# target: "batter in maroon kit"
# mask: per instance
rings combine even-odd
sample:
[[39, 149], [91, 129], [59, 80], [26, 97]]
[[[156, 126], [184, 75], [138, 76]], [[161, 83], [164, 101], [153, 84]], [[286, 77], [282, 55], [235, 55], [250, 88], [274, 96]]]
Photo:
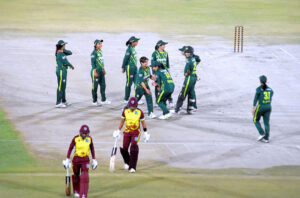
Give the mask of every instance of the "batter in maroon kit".
[[[141, 122], [144, 132], [143, 138], [146, 143], [150, 138], [150, 134], [147, 131], [144, 115], [142, 110], [138, 108], [137, 109], [138, 103], [137, 98], [131, 97], [128, 103], [128, 107], [123, 110], [121, 122], [118, 130], [114, 131], [113, 136], [115, 138], [119, 138], [121, 130], [126, 120], [126, 122], [125, 129], [123, 135], [124, 135], [123, 142], [123, 148], [120, 148], [120, 151], [123, 157], [124, 161], [124, 168], [125, 170], [129, 170], [130, 173], [135, 173], [138, 159], [139, 148], [138, 145], [140, 138], [141, 133], [140, 126], [140, 122]], [[130, 155], [128, 151], [130, 145]]]
[[67, 159], [63, 161], [63, 166], [64, 164], [65, 168], [70, 168], [70, 156], [75, 145], [75, 150], [73, 159], [72, 160], [72, 166], [73, 170], [72, 181], [73, 185], [74, 197], [87, 198], [88, 191], [89, 185], [89, 168], [90, 164], [89, 153], [91, 150], [92, 160], [92, 169], [94, 170], [96, 169], [98, 164], [95, 158], [95, 154], [94, 147], [92, 139], [89, 135], [90, 131], [88, 126], [86, 125], [82, 125], [79, 132], [79, 135], [75, 136], [72, 140], [67, 154]]

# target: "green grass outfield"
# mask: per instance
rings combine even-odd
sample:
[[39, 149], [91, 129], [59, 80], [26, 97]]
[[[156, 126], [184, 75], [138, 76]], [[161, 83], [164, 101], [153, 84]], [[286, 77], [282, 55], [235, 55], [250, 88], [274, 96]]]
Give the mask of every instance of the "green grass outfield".
[[112, 0], [112, 1], [100, 0], [0, 0], [0, 30], [5, 31], [56, 32], [154, 32], [170, 34], [192, 34], [232, 36], [234, 25], [244, 25], [247, 35], [259, 35], [296, 36], [300, 36], [300, 5], [299, 0], [200, 0]]
[[[117, 171], [113, 174], [108, 172], [108, 162], [104, 162], [99, 159], [100, 165], [96, 171], [91, 171], [91, 181], [89, 197], [112, 197], [116, 198], [121, 197], [165, 198], [184, 197], [195, 197], [250, 198], [256, 198], [260, 197], [267, 198], [298, 197], [300, 193], [300, 167], [289, 166], [283, 167], [275, 167], [263, 170], [257, 169], [230, 169], [212, 170], [182, 169], [167, 167], [166, 164], [155, 162], [140, 162], [137, 174], [130, 174], [122, 170], [119, 163]], [[61, 161], [60, 156], [55, 159], [38, 159], [33, 153], [29, 153], [11, 124], [5, 117], [5, 113], [0, 110], [0, 146], [1, 150], [0, 161], [0, 193], [1, 197], [43, 198], [64, 197], [64, 171], [61, 165]]]

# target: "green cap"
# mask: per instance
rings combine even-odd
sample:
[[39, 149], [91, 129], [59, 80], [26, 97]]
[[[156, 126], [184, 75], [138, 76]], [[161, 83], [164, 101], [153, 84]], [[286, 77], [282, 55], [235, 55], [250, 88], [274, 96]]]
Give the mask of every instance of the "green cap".
[[95, 45], [98, 43], [102, 43], [103, 41], [103, 39], [99, 40], [97, 38], [94, 42], [94, 46]]
[[167, 42], [165, 42], [161, 40], [159, 40], [156, 45], [159, 46], [165, 45], [169, 43]]
[[67, 44], [67, 42], [62, 41], [64, 40], [59, 40], [58, 43], [58, 45], [62, 45], [60, 46]]
[[184, 51], [184, 53], [194, 53], [194, 49], [190, 46], [185, 46]]
[[129, 43], [135, 42], [140, 40], [140, 38], [135, 38], [137, 37], [134, 36], [130, 37], [128, 41], [131, 42]]
[[260, 82], [262, 83], [266, 83], [267, 81], [267, 77], [264, 75], [263, 75], [259, 77]]
[[179, 48], [179, 51], [184, 51], [186, 46], [181, 47], [183, 48]]

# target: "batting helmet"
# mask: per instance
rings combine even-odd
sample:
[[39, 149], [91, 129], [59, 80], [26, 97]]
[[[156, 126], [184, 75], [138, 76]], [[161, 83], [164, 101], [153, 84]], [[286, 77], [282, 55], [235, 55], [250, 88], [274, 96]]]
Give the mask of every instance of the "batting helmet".
[[80, 133], [85, 134], [89, 134], [90, 132], [89, 127], [86, 125], [82, 125], [80, 129]]
[[138, 102], [136, 98], [134, 97], [132, 97], [130, 98], [128, 103], [129, 107], [137, 107], [138, 106]]

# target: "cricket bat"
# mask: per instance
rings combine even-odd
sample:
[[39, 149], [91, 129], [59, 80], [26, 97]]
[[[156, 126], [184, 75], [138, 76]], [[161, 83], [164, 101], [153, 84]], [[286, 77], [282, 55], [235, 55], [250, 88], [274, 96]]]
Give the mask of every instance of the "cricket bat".
[[110, 161], [110, 172], [114, 172], [115, 170], [115, 164], [117, 149], [117, 142], [118, 138], [115, 138], [115, 140], [114, 147], [112, 149]]
[[66, 171], [66, 196], [70, 196], [71, 190], [71, 181], [69, 173], [69, 168], [67, 168]]

